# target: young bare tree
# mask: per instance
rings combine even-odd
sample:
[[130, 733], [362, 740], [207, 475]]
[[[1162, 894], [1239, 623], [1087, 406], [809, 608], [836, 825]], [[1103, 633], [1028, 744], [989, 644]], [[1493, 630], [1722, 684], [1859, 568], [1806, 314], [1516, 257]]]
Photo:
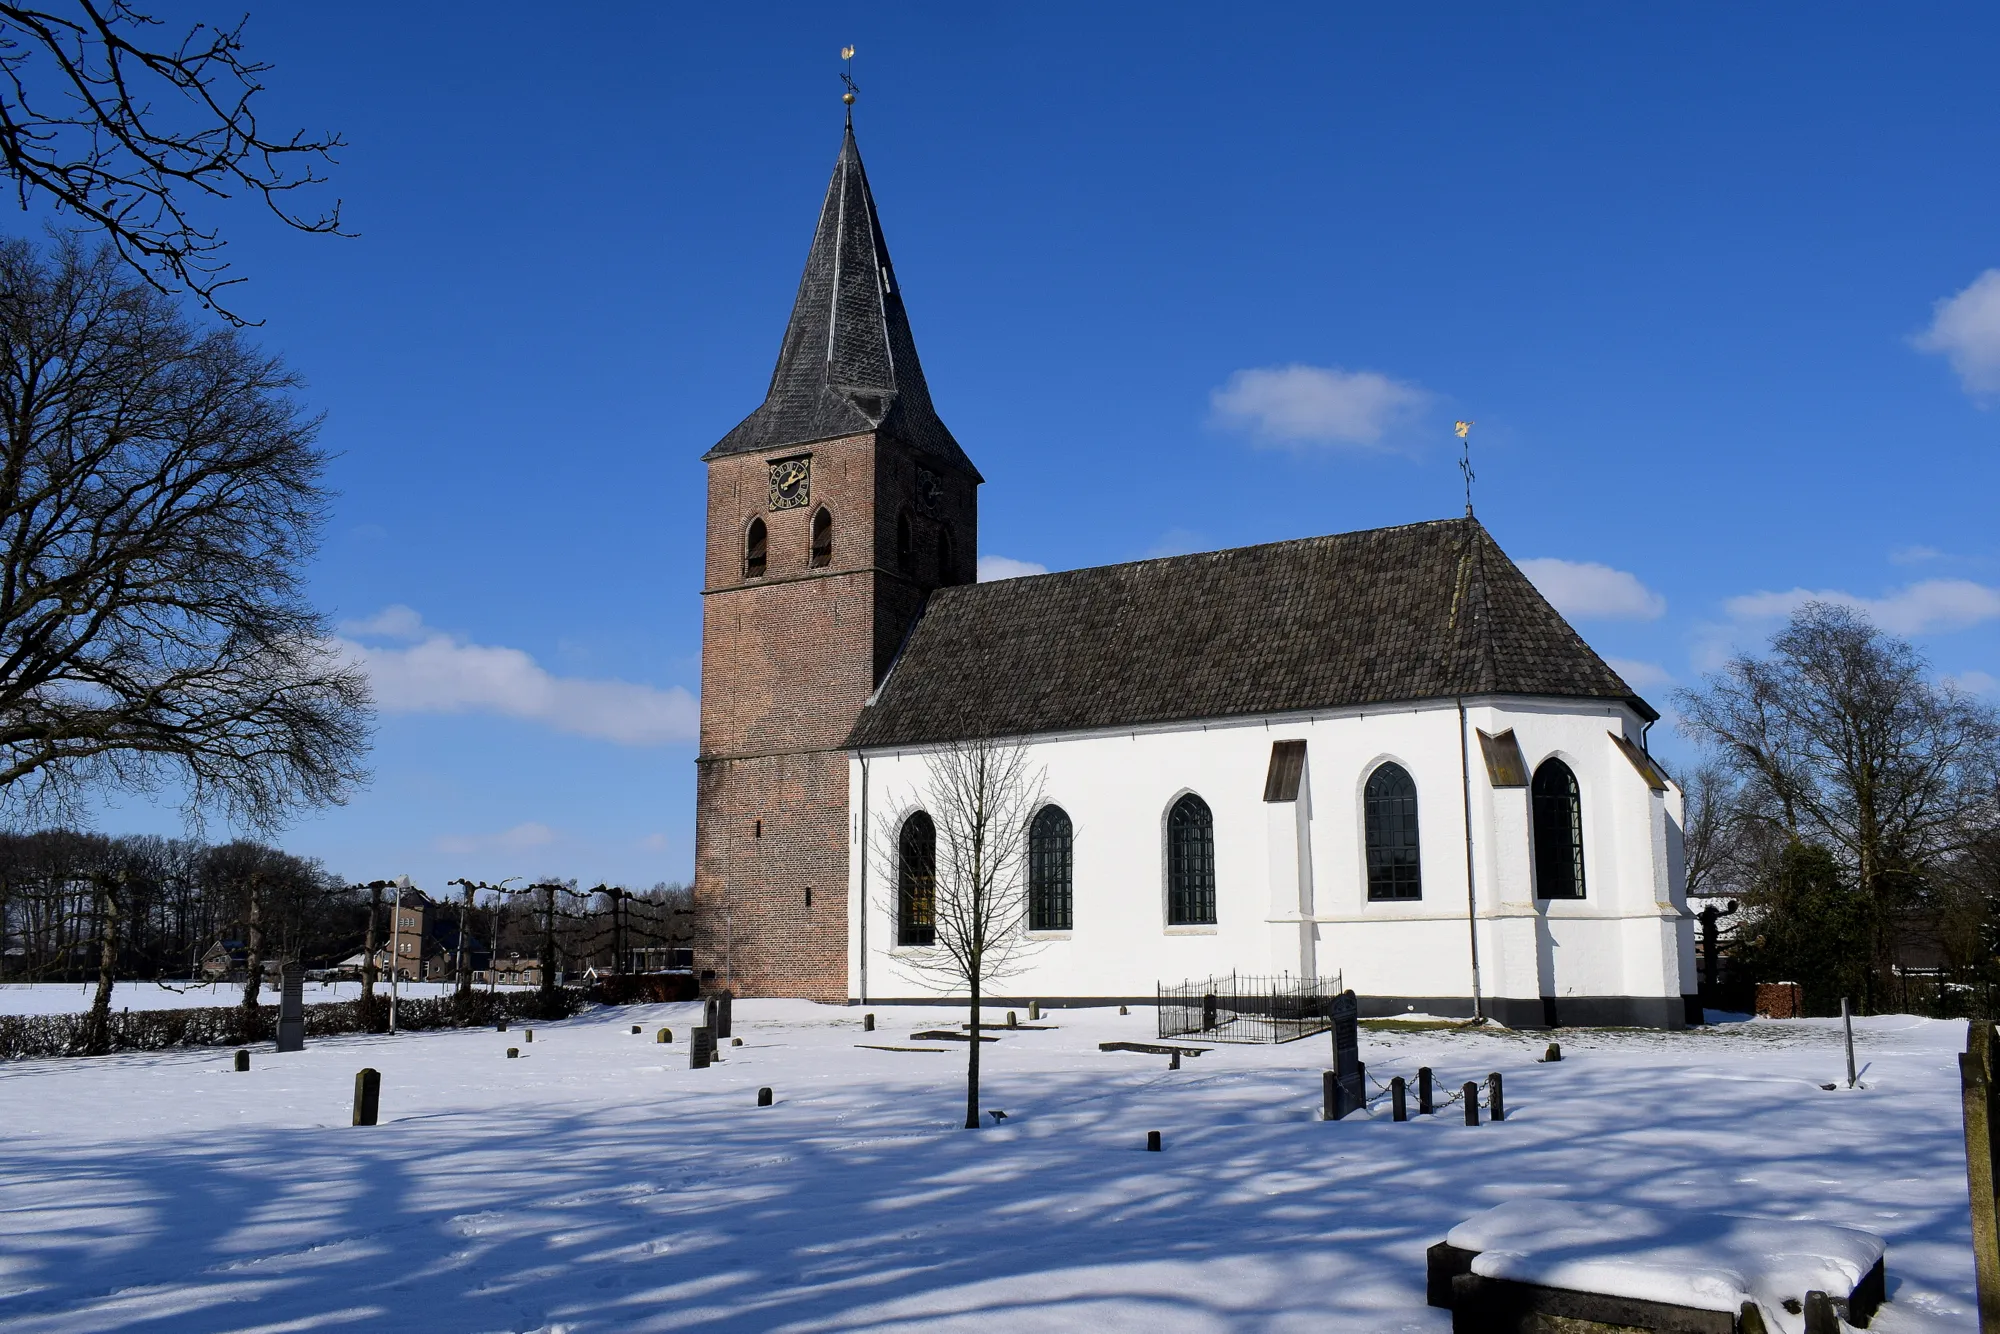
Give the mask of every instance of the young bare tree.
[[178, 786], [192, 815], [217, 807], [250, 826], [269, 827], [293, 809], [340, 802], [362, 777], [370, 706], [364, 671], [338, 654], [324, 618], [304, 601], [301, 572], [314, 551], [326, 504], [316, 422], [293, 399], [297, 377], [232, 331], [196, 330], [165, 297], [132, 279], [106, 248], [90, 254], [65, 238], [44, 252], [22, 241], [0, 242], [0, 812], [73, 811], [91, 789]]
[[288, 202], [293, 192], [322, 182], [317, 170], [342, 143], [337, 135], [270, 137], [260, 126], [251, 102], [270, 66], [249, 58], [242, 43], [243, 22], [227, 29], [196, 23], [177, 40], [161, 31], [162, 23], [125, 0], [56, 0], [40, 5], [0, 4], [0, 175], [12, 180], [22, 208], [41, 202], [103, 231], [120, 257], [160, 291], [182, 288], [236, 325], [244, 322], [216, 299], [227, 280], [219, 233], [198, 223], [190, 206], [197, 199], [220, 200], [242, 191], [257, 196], [284, 225], [309, 233], [339, 232], [339, 202], [323, 213], [302, 212]]
[[1921, 892], [1927, 874], [1992, 825], [2000, 760], [2000, 714], [1949, 685], [1932, 681], [1927, 663], [1909, 642], [1885, 634], [1850, 607], [1808, 602], [1773, 639], [1769, 657], [1738, 656], [1697, 690], [1679, 692], [1683, 731], [1712, 749], [1740, 787], [1737, 809], [1776, 855], [1794, 847], [1826, 849], [1859, 897], [1873, 981], [1888, 983], [1893, 921]]
[[1031, 820], [1043, 801], [1043, 776], [1022, 744], [973, 740], [947, 747], [931, 755], [928, 779], [915, 797], [933, 832], [929, 848], [909, 844], [910, 812], [880, 829], [875, 860], [886, 869], [880, 881], [891, 888], [883, 906], [892, 921], [917, 930], [902, 939], [916, 943], [896, 957], [897, 965], [947, 991], [967, 995], [970, 1021], [965, 1129], [980, 1127], [981, 998], [993, 984], [1019, 972], [1035, 948], [1028, 935], [1028, 833]]

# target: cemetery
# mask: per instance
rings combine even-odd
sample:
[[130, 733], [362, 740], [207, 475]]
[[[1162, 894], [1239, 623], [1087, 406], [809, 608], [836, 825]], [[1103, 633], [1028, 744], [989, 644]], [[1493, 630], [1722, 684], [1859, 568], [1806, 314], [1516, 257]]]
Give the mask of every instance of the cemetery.
[[[1965, 1025], [1901, 1016], [1855, 1020], [1852, 1088], [1839, 1020], [1741, 1021], [1679, 1032], [1567, 1029], [1556, 1035], [1427, 1020], [1339, 1022], [1286, 1041], [1230, 1041], [1229, 1024], [1162, 1039], [1154, 1007], [993, 1006], [981, 1018], [983, 1129], [962, 1131], [964, 1007], [855, 1007], [713, 996], [694, 1003], [592, 1007], [571, 1019], [454, 1030], [307, 1038], [302, 1050], [195, 1048], [7, 1064], [0, 1291], [10, 1330], [333, 1328], [382, 1322], [423, 1329], [1217, 1328], [1815, 1330], [1976, 1329], [1958, 1063]], [[1662, 1309], [1683, 1323], [1632, 1323]]]

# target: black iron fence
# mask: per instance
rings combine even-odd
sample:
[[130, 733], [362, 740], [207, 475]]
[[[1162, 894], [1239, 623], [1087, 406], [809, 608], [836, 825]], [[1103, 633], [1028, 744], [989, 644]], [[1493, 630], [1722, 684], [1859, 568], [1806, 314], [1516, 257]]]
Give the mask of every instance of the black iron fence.
[[1342, 990], [1341, 977], [1248, 976], [1234, 973], [1224, 976], [1157, 986], [1158, 1035], [1162, 1038], [1195, 1035], [1217, 1042], [1281, 1043], [1327, 1031], [1332, 1026], [1331, 1003]]

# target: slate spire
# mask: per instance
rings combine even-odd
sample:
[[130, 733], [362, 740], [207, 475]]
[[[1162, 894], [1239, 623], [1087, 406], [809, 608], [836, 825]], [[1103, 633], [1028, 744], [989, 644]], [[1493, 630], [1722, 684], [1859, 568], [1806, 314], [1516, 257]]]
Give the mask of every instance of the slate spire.
[[703, 457], [708, 458], [773, 450], [877, 430], [932, 459], [936, 465], [977, 473], [932, 404], [849, 117], [766, 400]]

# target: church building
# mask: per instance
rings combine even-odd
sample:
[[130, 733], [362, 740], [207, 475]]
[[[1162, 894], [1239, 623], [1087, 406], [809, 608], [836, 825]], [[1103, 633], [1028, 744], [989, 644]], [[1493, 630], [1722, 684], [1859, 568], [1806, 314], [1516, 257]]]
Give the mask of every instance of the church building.
[[923, 802], [938, 749], [985, 738], [1024, 745], [1047, 798], [1022, 831], [1031, 950], [1004, 994], [1060, 1002], [1152, 1001], [1156, 986], [1233, 973], [1340, 979], [1371, 1013], [1484, 1014], [1511, 1025], [1630, 1024], [1670, 1028], [1696, 1018], [1692, 920], [1685, 905], [1680, 790], [1646, 748], [1657, 713], [1563, 620], [1472, 516], [977, 584], [977, 470], [933, 407], [851, 125], [846, 131], [765, 402], [709, 451], [695, 894], [703, 984], [740, 993], [881, 1004], [937, 998], [937, 980], [907, 964], [929, 944], [937, 832]]

